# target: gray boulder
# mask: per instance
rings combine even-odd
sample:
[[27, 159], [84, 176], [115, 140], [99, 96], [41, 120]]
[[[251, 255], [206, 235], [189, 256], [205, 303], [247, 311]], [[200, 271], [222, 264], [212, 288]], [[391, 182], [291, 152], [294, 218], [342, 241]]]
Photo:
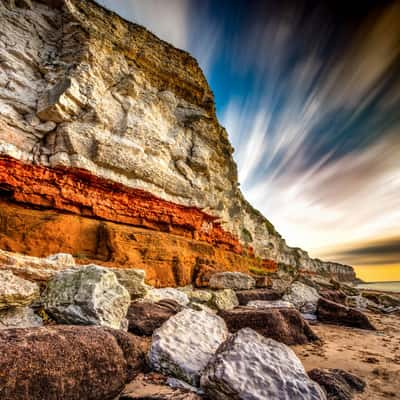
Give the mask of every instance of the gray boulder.
[[303, 313], [316, 313], [318, 301], [320, 297], [316, 289], [303, 283], [296, 281], [290, 287], [287, 292], [283, 297], [283, 300], [291, 303], [298, 309]]
[[84, 267], [60, 272], [49, 282], [42, 298], [43, 305], [46, 311], [59, 323], [78, 325], [99, 325], [119, 329], [125, 324], [125, 319], [130, 302], [130, 297], [128, 292], [118, 281], [115, 274], [109, 270], [95, 265], [89, 265]]
[[201, 373], [214, 353], [222, 342], [228, 337], [228, 331], [223, 319], [216, 315], [202, 311], [196, 311], [189, 309], [185, 309], [172, 317], [154, 332], [151, 346], [148, 357], [151, 367], [156, 370], [163, 373], [183, 380], [194, 386], [198, 386]]
[[222, 290], [218, 290], [214, 292], [211, 300], [210, 305], [218, 310], [222, 311], [223, 310], [230, 310], [238, 306], [239, 304], [236, 294], [232, 289], [224, 289]]
[[43, 325], [43, 320], [37, 315], [34, 312], [30, 307], [18, 307], [16, 308], [10, 308], [6, 310], [0, 311], [0, 329], [17, 328], [24, 328], [39, 327]]
[[132, 300], [145, 296], [151, 288], [145, 282], [145, 271], [140, 269], [129, 269], [109, 268], [109, 270], [115, 273], [119, 283], [126, 288], [130, 295]]
[[254, 278], [244, 273], [238, 272], [221, 272], [212, 275], [210, 279], [209, 284], [210, 288], [215, 289], [224, 289], [243, 290], [247, 290], [255, 288], [256, 283]]
[[251, 400], [326, 400], [326, 396], [318, 384], [312, 381], [307, 375], [302, 364], [293, 351], [284, 344], [265, 338], [249, 328], [245, 328], [230, 337], [224, 344], [220, 346], [215, 356], [211, 358], [201, 377], [201, 387], [209, 398], [216, 400]]
[[39, 289], [38, 285], [14, 275], [11, 271], [5, 270], [0, 270], [0, 310], [6, 309], [12, 307], [19, 307], [29, 305], [39, 297]]
[[182, 306], [187, 306], [189, 303], [189, 298], [187, 294], [180, 290], [175, 288], [154, 288], [149, 290], [143, 300], [150, 302], [158, 302], [162, 300], [173, 300]]

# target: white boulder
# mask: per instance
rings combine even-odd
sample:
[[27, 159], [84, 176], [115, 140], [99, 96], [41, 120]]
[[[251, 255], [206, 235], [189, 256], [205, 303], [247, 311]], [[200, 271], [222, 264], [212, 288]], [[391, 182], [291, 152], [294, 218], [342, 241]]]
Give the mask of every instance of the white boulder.
[[179, 304], [186, 307], [189, 303], [189, 299], [188, 295], [184, 292], [178, 289], [172, 288], [154, 288], [149, 290], [143, 300], [151, 302], [156, 302], [167, 299], [176, 301]]
[[43, 295], [42, 300], [45, 310], [59, 323], [82, 325], [100, 325], [118, 329], [124, 326], [128, 308], [130, 303], [130, 296], [128, 292], [118, 281], [115, 274], [109, 270], [95, 265], [90, 265], [60, 272], [50, 281]]
[[246, 307], [259, 308], [294, 308], [293, 304], [289, 302], [280, 300], [271, 301], [265, 300], [255, 300], [247, 303]]
[[293, 351], [287, 346], [272, 339], [266, 338], [249, 328], [244, 328], [233, 335], [219, 348], [215, 356], [211, 358], [201, 377], [201, 387], [209, 398], [215, 400], [229, 400], [233, 399], [254, 400], [326, 400], [326, 396], [318, 384], [310, 379], [306, 373], [302, 364]]
[[210, 279], [209, 284], [210, 288], [215, 289], [224, 289], [243, 290], [247, 290], [251, 289], [255, 287], [255, 279], [248, 275], [244, 273], [238, 272], [220, 272], [212, 275]]
[[287, 292], [282, 299], [291, 303], [298, 309], [303, 313], [315, 313], [317, 308], [317, 304], [320, 297], [316, 289], [303, 283], [296, 281], [290, 287]]
[[216, 315], [202, 311], [196, 311], [189, 309], [185, 309], [169, 319], [158, 329], [153, 334], [152, 342], [148, 357], [151, 367], [158, 371], [185, 381], [194, 386], [198, 386], [201, 374], [210, 359], [216, 351], [220, 344], [225, 341], [228, 336], [228, 331], [225, 323], [223, 319]]

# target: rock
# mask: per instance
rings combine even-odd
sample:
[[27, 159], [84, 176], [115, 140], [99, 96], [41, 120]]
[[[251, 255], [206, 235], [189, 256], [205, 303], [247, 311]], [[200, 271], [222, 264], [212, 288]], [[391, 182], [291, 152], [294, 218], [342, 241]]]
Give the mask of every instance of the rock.
[[226, 289], [222, 290], [218, 290], [214, 292], [210, 304], [218, 310], [229, 310], [234, 308], [239, 305], [239, 303], [237, 297], [235, 293], [232, 289]]
[[129, 324], [128, 330], [132, 333], [141, 336], [151, 336], [155, 329], [159, 328], [164, 322], [177, 313], [183, 308], [178, 303], [173, 300], [162, 300], [156, 303], [148, 302], [134, 302], [129, 306], [127, 317]]
[[293, 308], [261, 308], [240, 307], [227, 311], [221, 311], [219, 314], [225, 321], [230, 332], [234, 333], [243, 328], [250, 328], [256, 331], [260, 334], [266, 337], [271, 338], [288, 345], [300, 344], [304, 344], [318, 339], [318, 337], [303, 318], [299, 311]]
[[224, 322], [219, 316], [201, 311], [197, 312], [189, 309], [185, 309], [171, 318], [155, 331], [153, 335], [151, 348], [149, 352], [149, 362], [152, 368], [158, 371], [185, 381], [194, 386], [198, 386], [201, 373], [207, 363], [218, 347], [228, 337], [228, 331]]
[[251, 290], [235, 291], [240, 305], [247, 305], [251, 301], [273, 301], [278, 300], [282, 298], [282, 294], [280, 292], [270, 289], [255, 289]]
[[400, 296], [398, 297], [393, 296], [388, 294], [375, 292], [363, 291], [362, 296], [375, 303], [379, 305], [381, 305], [385, 307], [400, 307]]
[[75, 265], [75, 261], [74, 257], [70, 254], [66, 253], [56, 253], [45, 258], [49, 261], [49, 262], [57, 264], [61, 266], [67, 267]]
[[57, 274], [49, 283], [42, 297], [43, 306], [50, 316], [60, 323], [82, 325], [101, 325], [119, 329], [126, 316], [130, 301], [130, 296], [126, 289], [118, 283], [115, 274], [108, 270], [95, 265], [90, 265], [78, 269], [62, 271]]
[[358, 328], [371, 330], [375, 330], [375, 328], [369, 320], [367, 316], [360, 311], [345, 306], [325, 299], [321, 297], [318, 302], [317, 315], [318, 320], [322, 322], [348, 326]]
[[136, 269], [109, 268], [116, 276], [120, 284], [126, 288], [130, 295], [132, 300], [145, 296], [148, 292], [151, 287], [145, 283], [145, 279], [146, 275], [144, 270]]
[[43, 320], [37, 315], [34, 312], [31, 308], [27, 307], [20, 307], [16, 308], [10, 308], [6, 310], [0, 311], [0, 329], [16, 328], [20, 328], [39, 327], [43, 325]]
[[243, 273], [237, 272], [221, 272], [212, 275], [210, 279], [209, 284], [210, 288], [215, 289], [222, 289], [243, 290], [247, 290], [251, 289], [255, 287], [255, 279], [248, 275]]
[[164, 299], [173, 300], [182, 306], [187, 306], [189, 303], [189, 299], [186, 293], [174, 288], [162, 288], [158, 289], [154, 288], [149, 290], [143, 300], [151, 302], [157, 302]]
[[6, 309], [12, 307], [16, 307], [29, 305], [39, 297], [39, 288], [36, 284], [23, 279], [15, 275], [10, 271], [4, 270], [0, 270], [0, 310]]
[[195, 289], [191, 286], [189, 286], [185, 287], [179, 288], [179, 290], [183, 291], [188, 297], [191, 302], [200, 303], [208, 303], [212, 300], [213, 296], [212, 292], [207, 290]]
[[192, 386], [185, 382], [181, 380], [172, 377], [168, 377], [166, 383], [172, 388], [179, 389], [183, 389], [183, 390], [192, 392], [197, 394], [202, 395], [204, 394], [202, 390], [193, 386]]
[[255, 287], [258, 288], [272, 288], [273, 283], [272, 282], [271, 278], [267, 276], [254, 276], [253, 274], [253, 278], [255, 279]]
[[342, 291], [338, 290], [323, 289], [319, 291], [320, 296], [321, 296], [328, 300], [341, 304], [345, 304], [346, 302], [346, 297], [347, 297]]
[[214, 308], [212, 308], [207, 305], [203, 303], [191, 302], [188, 307], [196, 311], [202, 311], [210, 313], [216, 314], [218, 310]]
[[316, 311], [317, 307], [318, 300], [320, 297], [316, 289], [296, 281], [290, 287], [287, 293], [283, 296], [283, 300], [290, 302], [298, 309], [302, 312], [307, 313], [312, 313]]
[[309, 377], [316, 382], [326, 391], [328, 400], [351, 400], [353, 397], [353, 392], [363, 392], [366, 384], [362, 379], [341, 369], [314, 369], [308, 372]]
[[281, 308], [294, 308], [294, 306], [292, 303], [280, 300], [271, 301], [263, 300], [254, 300], [256, 301], [251, 301], [247, 303], [247, 307], [256, 308], [264, 308], [268, 309]]
[[99, 400], [112, 399], [119, 395], [125, 384], [144, 368], [144, 356], [139, 339], [127, 333], [106, 328], [98, 327], [68, 326], [49, 326], [40, 328], [0, 330], [0, 386], [1, 398], [5, 400], [56, 400], [60, 399], [71, 400]]
[[249, 328], [245, 328], [232, 335], [224, 344], [220, 346], [215, 356], [210, 360], [201, 377], [201, 387], [209, 398], [215, 400], [243, 399], [260, 400], [270, 399], [283, 400], [326, 400], [325, 395], [320, 387], [308, 377], [300, 361], [292, 350], [284, 344], [266, 338]]

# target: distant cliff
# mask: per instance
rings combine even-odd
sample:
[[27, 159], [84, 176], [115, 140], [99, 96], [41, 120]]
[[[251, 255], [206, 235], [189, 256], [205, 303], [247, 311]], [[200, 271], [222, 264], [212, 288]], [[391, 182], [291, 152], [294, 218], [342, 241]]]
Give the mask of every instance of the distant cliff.
[[0, 248], [41, 256], [57, 251], [71, 252], [79, 260], [145, 268], [154, 285], [189, 284], [202, 270], [213, 269], [245, 270], [250, 268], [273, 271], [280, 262], [300, 271], [334, 276], [347, 282], [355, 279], [352, 267], [310, 258], [305, 251], [288, 246], [269, 221], [245, 200], [239, 188], [236, 165], [232, 157], [233, 150], [225, 130], [217, 121], [213, 95], [197, 62], [188, 54], [159, 39], [142, 27], [128, 22], [88, 0], [30, 1], [1, 1], [0, 6], [2, 29], [0, 36]]

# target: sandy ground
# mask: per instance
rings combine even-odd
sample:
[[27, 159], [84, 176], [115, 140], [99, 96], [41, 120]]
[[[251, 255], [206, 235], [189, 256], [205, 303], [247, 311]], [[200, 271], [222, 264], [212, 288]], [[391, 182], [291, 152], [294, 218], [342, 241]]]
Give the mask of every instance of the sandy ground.
[[322, 343], [302, 346], [293, 346], [294, 350], [305, 365], [306, 371], [315, 368], [341, 368], [357, 375], [367, 382], [367, 387], [364, 393], [356, 395], [353, 399], [362, 400], [374, 400], [393, 399], [400, 400], [400, 315], [378, 315], [369, 313], [368, 315], [378, 330], [376, 332], [324, 324], [317, 324], [312, 327], [322, 340]]

